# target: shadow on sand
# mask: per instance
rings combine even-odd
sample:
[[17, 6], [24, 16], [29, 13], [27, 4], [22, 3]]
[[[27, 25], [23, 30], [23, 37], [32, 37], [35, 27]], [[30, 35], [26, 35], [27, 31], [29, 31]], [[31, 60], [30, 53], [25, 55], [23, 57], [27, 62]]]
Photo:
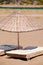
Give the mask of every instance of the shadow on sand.
[[26, 58], [22, 58], [10, 57], [7, 56], [7, 59], [19, 59], [23, 61], [31, 60], [37, 57], [42, 56], [43, 56], [43, 54], [39, 55], [38, 55], [34, 57], [27, 59]]

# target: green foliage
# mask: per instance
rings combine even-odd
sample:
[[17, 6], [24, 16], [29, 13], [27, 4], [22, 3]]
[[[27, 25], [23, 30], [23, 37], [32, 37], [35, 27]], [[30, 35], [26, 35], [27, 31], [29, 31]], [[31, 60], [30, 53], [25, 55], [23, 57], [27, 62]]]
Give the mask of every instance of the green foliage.
[[4, 0], [0, 0], [0, 3], [4, 2], [2, 1]]
[[24, 3], [29, 4], [33, 4], [35, 2], [33, 1], [37, 1], [38, 5], [43, 5], [43, 0], [1, 0], [0, 1], [1, 4], [2, 2], [6, 1], [6, 4], [9, 4], [10, 2], [15, 3], [15, 1], [18, 2], [20, 1], [20, 3], [26, 4]]
[[7, 0], [6, 4], [8, 4], [13, 0]]
[[41, 5], [43, 5], [43, 0], [38, 0], [38, 4]]
[[31, 4], [32, 3], [31, 0], [20, 0], [24, 3]]

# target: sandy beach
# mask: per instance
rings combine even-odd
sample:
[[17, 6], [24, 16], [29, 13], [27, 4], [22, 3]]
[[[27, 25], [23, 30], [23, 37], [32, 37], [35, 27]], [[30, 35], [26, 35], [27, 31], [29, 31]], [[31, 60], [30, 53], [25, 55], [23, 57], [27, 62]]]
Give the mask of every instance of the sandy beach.
[[[39, 30], [41, 31], [37, 31], [25, 33], [20, 33], [20, 45], [24, 47], [31, 45], [38, 46], [43, 46], [43, 30]], [[12, 65], [16, 64], [14, 65], [21, 65], [19, 64], [24, 65], [43, 65], [43, 55], [41, 56], [39, 56], [27, 61], [19, 59], [11, 58], [9, 58], [6, 54], [5, 56], [1, 56], [0, 59], [0, 65], [10, 65], [8, 64]], [[7, 33], [9, 32], [0, 31], [0, 44], [17, 44], [17, 34], [15, 33]]]
[[[28, 32], [18, 33], [21, 35], [19, 35], [20, 37], [19, 42], [20, 40], [20, 45], [24, 47], [29, 46], [29, 45], [32, 46], [43, 46], [43, 30], [37, 30], [39, 31]], [[30, 59], [27, 61], [21, 59], [11, 58], [10, 58], [6, 55], [4, 56], [0, 56], [0, 65], [43, 65], [43, 55], [36, 57], [30, 60]], [[12, 33], [4, 31], [1, 31], [0, 29], [0, 45], [3, 44], [12, 44], [17, 45], [17, 33]], [[43, 19], [42, 17], [42, 21], [41, 19], [40, 23], [42, 26], [43, 28], [43, 21], [42, 23]], [[41, 13], [43, 13], [42, 11]], [[36, 16], [36, 18], [37, 18], [37, 17]]]

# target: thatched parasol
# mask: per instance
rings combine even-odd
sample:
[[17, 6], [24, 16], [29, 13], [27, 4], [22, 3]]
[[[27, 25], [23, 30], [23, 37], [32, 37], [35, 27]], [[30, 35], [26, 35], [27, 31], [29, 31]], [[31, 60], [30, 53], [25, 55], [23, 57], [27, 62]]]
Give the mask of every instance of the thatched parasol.
[[[19, 33], [24, 32], [30, 32], [36, 30], [42, 30], [43, 28], [43, 26], [40, 24], [43, 22], [42, 18], [43, 19], [41, 16], [37, 15], [30, 15], [30, 14], [26, 12], [22, 12], [21, 10], [15, 10], [11, 11], [9, 14], [5, 14], [2, 16], [0, 16], [1, 17], [0, 22], [0, 29], [4, 31], [13, 32], [15, 33], [16, 32], [18, 36], [18, 49], [19, 47]], [[3, 13], [3, 12], [2, 11], [2, 13]]]

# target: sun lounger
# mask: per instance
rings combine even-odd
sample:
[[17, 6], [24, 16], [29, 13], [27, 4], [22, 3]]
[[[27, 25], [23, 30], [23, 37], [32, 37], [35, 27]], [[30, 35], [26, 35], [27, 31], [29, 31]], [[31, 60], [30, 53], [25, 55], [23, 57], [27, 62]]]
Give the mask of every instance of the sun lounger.
[[3, 55], [4, 55], [4, 50], [0, 50], [0, 56]]
[[[6, 53], [6, 51], [18, 49], [18, 46], [14, 45], [0, 45], [0, 55], [2, 55]], [[22, 48], [21, 46], [20, 48]]]
[[11, 57], [19, 58], [23, 58], [28, 60], [29, 59], [36, 56], [43, 54], [43, 47], [35, 47], [29, 46], [31, 47], [27, 47], [22, 50], [14, 50], [6, 52], [7, 55]]

